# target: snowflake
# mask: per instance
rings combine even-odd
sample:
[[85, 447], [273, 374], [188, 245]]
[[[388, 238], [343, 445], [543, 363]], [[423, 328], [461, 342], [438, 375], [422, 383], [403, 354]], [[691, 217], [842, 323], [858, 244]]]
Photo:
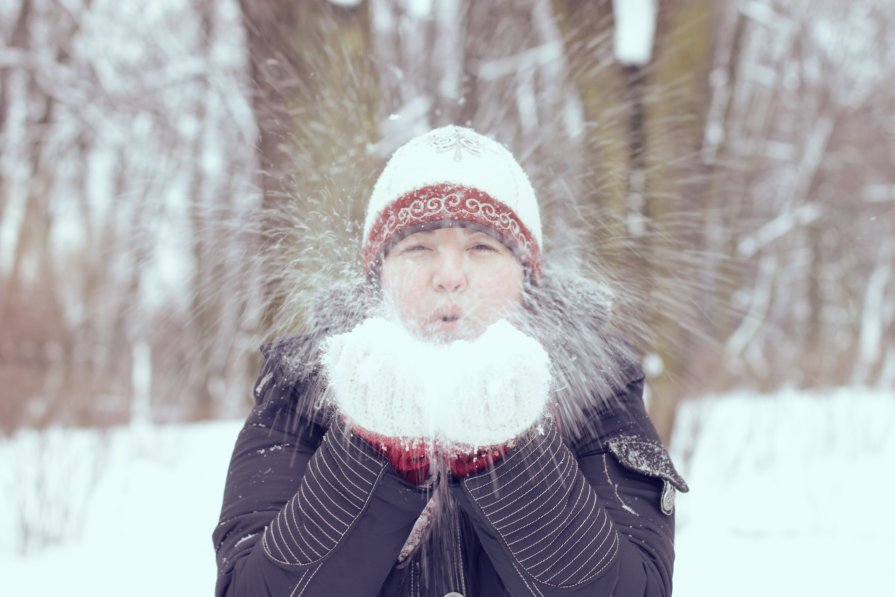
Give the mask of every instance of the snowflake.
[[478, 139], [451, 127], [450, 131], [433, 135], [430, 139], [430, 143], [437, 151], [442, 152], [454, 150], [454, 160], [458, 162], [462, 160], [464, 150], [476, 156], [481, 154], [481, 146]]

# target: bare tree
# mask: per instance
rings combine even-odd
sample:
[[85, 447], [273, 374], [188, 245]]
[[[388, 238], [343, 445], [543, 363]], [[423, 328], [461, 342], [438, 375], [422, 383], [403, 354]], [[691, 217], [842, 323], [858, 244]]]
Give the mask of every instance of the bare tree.
[[[244, 359], [226, 350], [244, 334], [257, 334], [243, 326], [249, 281], [220, 270], [222, 262], [245, 273], [248, 250], [233, 248], [247, 237], [230, 233], [253, 199], [247, 191], [254, 158], [249, 142], [254, 127], [240, 84], [242, 64], [238, 15], [228, 3], [160, 8], [38, 0], [4, 4], [2, 20], [0, 143], [0, 310], [4, 332], [0, 355], [0, 403], [5, 431], [22, 424], [105, 423], [127, 420], [135, 412], [130, 403], [138, 399], [148, 415], [158, 418], [200, 411], [206, 416], [224, 410], [230, 397], [219, 391], [201, 407], [190, 407], [193, 392], [182, 389], [187, 371], [203, 370], [203, 388], [227, 386], [227, 379], [246, 386]], [[215, 315], [191, 327], [192, 312], [178, 296], [190, 296], [196, 281]], [[195, 239], [221, 259], [198, 262], [189, 249]], [[219, 347], [214, 360], [192, 359], [207, 344]], [[212, 210], [191, 212], [184, 205], [213, 202]], [[214, 287], [226, 281], [226, 293]]]
[[743, 374], [770, 388], [788, 379], [807, 386], [858, 381], [871, 384], [881, 372], [885, 345], [891, 346], [891, 323], [883, 297], [892, 291], [884, 273], [891, 262], [886, 243], [894, 222], [885, 201], [863, 201], [868, 184], [885, 189], [889, 183], [879, 156], [891, 156], [892, 144], [877, 106], [893, 102], [888, 81], [895, 67], [895, 57], [885, 40], [892, 30], [891, 8], [878, 3], [800, 3], [746, 2], [731, 4], [736, 33], [735, 75], [716, 87], [717, 110], [713, 112], [707, 149], [720, 157], [723, 191], [736, 209], [727, 215], [739, 221], [740, 236], [733, 240], [735, 255], [747, 264], [734, 295], [748, 312], [730, 331], [726, 351]]

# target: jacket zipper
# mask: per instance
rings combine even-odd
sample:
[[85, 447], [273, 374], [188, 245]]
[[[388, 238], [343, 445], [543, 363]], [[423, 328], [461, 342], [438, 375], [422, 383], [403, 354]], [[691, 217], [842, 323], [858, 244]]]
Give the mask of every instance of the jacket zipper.
[[461, 593], [464, 597], [469, 597], [466, 586], [465, 579], [465, 573], [462, 549], [461, 540], [460, 524], [459, 513], [455, 511], [452, 523], [452, 534], [455, 551], [455, 571], [457, 575], [457, 580], [460, 587]]

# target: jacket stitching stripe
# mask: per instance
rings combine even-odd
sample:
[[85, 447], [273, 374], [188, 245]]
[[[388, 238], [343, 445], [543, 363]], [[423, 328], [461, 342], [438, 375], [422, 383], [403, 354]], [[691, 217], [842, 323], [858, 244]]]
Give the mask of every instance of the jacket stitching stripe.
[[[531, 469], [520, 473], [509, 480], [501, 482], [509, 486], [521, 479], [526, 478], [540, 479], [544, 473], [551, 469], [559, 469], [559, 474], [561, 478], [566, 476], [569, 462], [568, 461], [557, 453], [551, 453], [539, 455], [537, 459], [531, 462]], [[494, 513], [514, 505], [517, 501], [539, 489], [540, 482], [531, 486], [517, 495], [514, 499], [494, 510]], [[518, 512], [518, 507], [513, 509]], [[535, 467], [538, 467], [535, 472]], [[560, 456], [559, 459], [555, 457]]]
[[[302, 549], [302, 544], [312, 553], [314, 558], [319, 558], [321, 554], [302, 534], [296, 535], [292, 529], [299, 530], [299, 519], [295, 513], [295, 500], [290, 500], [286, 510], [285, 514], [291, 524], [282, 525], [278, 525], [286, 547], [289, 548], [289, 544], [282, 532], [281, 526], [284, 526], [289, 534], [294, 546], [307, 557], [304, 549]], [[292, 554], [291, 548], [289, 553]]]
[[[588, 581], [602, 573], [611, 563], [617, 553], [619, 545], [619, 534], [618, 536], [618, 532], [607, 534], [594, 554], [603, 553], [603, 557], [594, 564], [593, 572], [575, 584], [581, 584]], [[570, 574], [565, 582], [568, 583], [578, 574], [585, 565], [589, 564], [592, 559], [591, 557]], [[606, 540], [611, 540], [611, 543], [605, 551], [603, 548], [605, 544]]]
[[[299, 531], [301, 524], [300, 519], [295, 512], [295, 507], [298, 500], [292, 498], [284, 512], [286, 521], [291, 524], [280, 525], [285, 527], [293, 541], [293, 545], [299, 549], [304, 555], [305, 551], [300, 548], [302, 544], [313, 553], [315, 557], [320, 557], [322, 554], [308, 541], [306, 536], [300, 533], [297, 537], [292, 530]], [[326, 548], [321, 543], [320, 546]], [[288, 548], [288, 542], [286, 544]]]
[[501, 491], [501, 486], [506, 483], [505, 479], [511, 474], [521, 468], [524, 474], [527, 464], [521, 456], [527, 453], [534, 442], [534, 438], [526, 438], [525, 443], [512, 448], [505, 460], [501, 463], [501, 467], [493, 469], [488, 476], [480, 479], [473, 477], [468, 478], [464, 482], [469, 489], [477, 492], [488, 486], [495, 485], [494, 489], [490, 491], [486, 491], [480, 494], [483, 497], [487, 497]]
[[[324, 473], [319, 462], [313, 461], [308, 469], [314, 469], [314, 474], [332, 488], [332, 493], [324, 492], [331, 495], [333, 493], [351, 503], [352, 494], [346, 491], [346, 488], [336, 478], [336, 483], [333, 482], [334, 475], [333, 471], [325, 461], [323, 466], [326, 466], [328, 474]], [[351, 512], [333, 499], [331, 499], [331, 503], [345, 515], [351, 518]]]
[[300, 595], [303, 590], [302, 588], [300, 592], [300, 590], [303, 581], [310, 571], [311, 570], [305, 570], [302, 574], [292, 591], [291, 594], [292, 597], [296, 597]]
[[[575, 573], [580, 572], [581, 568], [587, 565], [600, 553], [606, 554], [605, 546], [606, 542], [612, 537], [611, 531], [613, 526], [604, 512], [602, 517], [601, 527], [593, 536], [577, 553], [585, 555], [589, 553], [587, 550], [597, 539], [602, 539], [599, 544], [599, 548], [583, 559], [583, 563], [562, 581], [561, 584], [567, 583], [574, 577]], [[554, 582], [557, 577], [574, 563], [577, 559], [573, 558], [564, 566], [555, 571], [553, 575], [549, 577], [548, 581]], [[580, 534], [573, 545], [568, 548], [571, 550], [587, 538], [587, 534]], [[592, 520], [588, 528], [588, 532], [597, 524], [597, 520]]]
[[[564, 514], [562, 507], [565, 502], [561, 499], [553, 499], [562, 489], [562, 483], [555, 483], [553, 486], [554, 490], [548, 497], [545, 493], [544, 503], [553, 502], [553, 506], [532, 520], [517, 528], [520, 531], [536, 523], [541, 522], [533, 531], [519, 538], [519, 541], [527, 539], [541, 531], [546, 525], [550, 530], [547, 536], [558, 533], [564, 528], [568, 521], [578, 509], [582, 508], [581, 502], [586, 494], [586, 489], [583, 485], [579, 486], [575, 500], [571, 507], [570, 512], [565, 512], [566, 516], [561, 523], [556, 523]], [[556, 511], [550, 520], [544, 520], [552, 511]], [[535, 545], [520, 549], [520, 553], [526, 551]]]
[[[574, 519], [579, 517], [583, 509], [574, 511], [570, 513], [559, 527], [560, 533], [556, 533], [554, 538], [549, 540], [545, 539], [538, 542], [545, 546], [539, 552], [544, 551], [547, 547], [552, 548], [546, 557], [535, 563], [528, 566], [534, 568], [543, 566], [547, 563], [544, 573], [556, 564], [548, 563], [555, 560], [555, 555], [559, 553], [566, 553], [566, 543], [579, 535], [579, 541], [581, 533], [573, 534], [566, 538], [561, 545], [555, 546], [556, 541], [560, 540], [562, 536], [561, 531], [567, 528], [568, 523]], [[585, 533], [591, 530], [597, 521], [592, 518], [596, 503], [594, 500], [585, 520], [589, 520], [590, 522]], [[529, 556], [529, 559], [534, 556]]]
[[[503, 522], [507, 519], [517, 515], [521, 511], [530, 511], [527, 509], [533, 505], [544, 504], [549, 499], [562, 492], [566, 489], [563, 482], [559, 482], [552, 486], [550, 490], [550, 494], [542, 493], [534, 495], [527, 503], [513, 509], [510, 514], [495, 520], [495, 524], [499, 524]], [[571, 460], [567, 455], [562, 455], [560, 462], [556, 464], [560, 477], [566, 477], [571, 472], [573, 472]], [[524, 497], [539, 489], [538, 485], [533, 485], [527, 490], [505, 505], [494, 510], [493, 515], [508, 507]], [[548, 468], [544, 466], [537, 473], [533, 473], [532, 476], [537, 479]]]
[[[550, 510], [558, 510], [557, 514], [549, 521], [544, 521], [541, 527], [545, 526], [551, 529], [544, 538], [546, 538], [560, 533], [571, 517], [568, 513], [561, 523], [555, 522], [562, 516], [563, 512], [560, 507], [562, 504], [562, 500], [556, 500], [556, 504]], [[549, 545], [543, 545], [540, 549], [529, 555], [524, 558], [520, 558], [520, 561], [526, 561], [536, 556], [544, 551]], [[577, 510], [584, 492], [584, 487], [579, 489], [573, 508]], [[539, 527], [527, 535], [518, 538], [518, 542], [525, 541], [543, 529]], [[539, 545], [537, 540], [526, 547], [519, 549], [517, 553], [521, 554]]]
[[[336, 470], [331, 467], [328, 459], [322, 459], [322, 465], [313, 460], [309, 468], [313, 468], [316, 464], [315, 473], [321, 477], [330, 480], [335, 480], [336, 488], [340, 496], [349, 502], [350, 507], [355, 507], [364, 500], [356, 494], [343, 482], [344, 470], [343, 466], [336, 466], [340, 474], [336, 474]], [[327, 474], [323, 474], [321, 466], [326, 466]]]
[[[555, 430], [551, 427], [542, 440], [543, 445], [530, 460], [532, 450], [517, 449], [512, 452], [515, 462], [506, 462], [512, 472], [500, 471], [496, 474], [467, 479], [464, 486], [514, 558], [514, 566], [518, 565], [536, 580], [549, 586], [569, 587], [581, 584], [604, 572], [614, 559], [619, 543], [618, 534], [605, 509], [601, 508], [595, 491], [583, 478]], [[533, 544], [528, 540], [533, 536], [538, 537]], [[538, 536], [539, 531], [548, 531]]]
[[[266, 529], [262, 541], [266, 554], [275, 561], [288, 566], [310, 566], [317, 563], [335, 550], [365, 509], [385, 470], [385, 464], [364, 453], [362, 446], [346, 446], [330, 437], [329, 432], [309, 463], [299, 489]], [[323, 481], [326, 477], [320, 464], [321, 460], [345, 491], [328, 492]], [[364, 441], [351, 435], [348, 439], [349, 444]], [[355, 457], [348, 451], [351, 447], [365, 460]], [[349, 489], [348, 484], [358, 489], [361, 495]], [[376, 464], [378, 471], [368, 466], [369, 461]], [[336, 462], [335, 470], [329, 466], [328, 461]], [[348, 517], [337, 515], [336, 510], [346, 513]], [[334, 484], [327, 482], [330, 487], [336, 488]]]
[[[340, 454], [339, 451], [331, 449], [337, 463], [340, 475], [343, 480], [353, 486], [358, 492], [351, 492], [354, 497], [359, 501], [363, 501], [363, 495], [365, 491], [364, 487], [355, 483], [352, 477], [363, 482], [364, 478], [352, 469], [350, 464], [344, 459], [343, 454]], [[328, 442], [331, 448], [333, 442]]]
[[537, 597], [543, 597], [543, 594], [540, 590], [536, 585], [530, 583], [525, 573], [516, 562], [513, 562], [513, 566], [523, 583], [528, 588], [532, 595], [534, 595]]
[[[329, 526], [338, 536], [340, 531], [334, 527], [326, 520], [326, 516], [319, 511], [317, 506], [320, 502], [319, 497], [316, 493], [310, 490], [311, 498], [308, 497], [305, 491], [308, 487], [304, 484], [299, 491], [300, 498], [300, 502], [306, 510], [315, 515], [307, 517], [307, 521], [319, 530], [322, 538], [312, 535], [324, 550], [329, 550], [337, 543], [338, 538], [330, 535], [323, 525]], [[327, 539], [330, 545], [323, 541], [323, 539]], [[298, 521], [294, 521], [297, 527]]]
[[[321, 491], [315, 491], [311, 488], [307, 489], [314, 497], [317, 501], [319, 506], [325, 511], [329, 518], [337, 524], [342, 527], [346, 526], [350, 524], [351, 516], [348, 512], [348, 520], [343, 520], [334, 510], [338, 509], [344, 511], [322, 485], [317, 488]], [[339, 533], [338, 527], [324, 518], [324, 522], [333, 532]]]

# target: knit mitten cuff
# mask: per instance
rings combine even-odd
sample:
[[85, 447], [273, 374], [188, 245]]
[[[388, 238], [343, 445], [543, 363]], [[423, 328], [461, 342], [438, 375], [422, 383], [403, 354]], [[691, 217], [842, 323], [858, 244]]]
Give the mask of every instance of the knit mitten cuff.
[[430, 476], [429, 448], [422, 440], [387, 437], [371, 432], [357, 426], [351, 426], [351, 432], [365, 441], [378, 452], [386, 458], [402, 479], [415, 486], [424, 485]]
[[452, 475], [455, 479], [462, 479], [468, 476], [482, 471], [500, 462], [506, 455], [509, 450], [509, 445], [507, 445], [479, 449], [467, 452], [448, 452], [445, 456]]

